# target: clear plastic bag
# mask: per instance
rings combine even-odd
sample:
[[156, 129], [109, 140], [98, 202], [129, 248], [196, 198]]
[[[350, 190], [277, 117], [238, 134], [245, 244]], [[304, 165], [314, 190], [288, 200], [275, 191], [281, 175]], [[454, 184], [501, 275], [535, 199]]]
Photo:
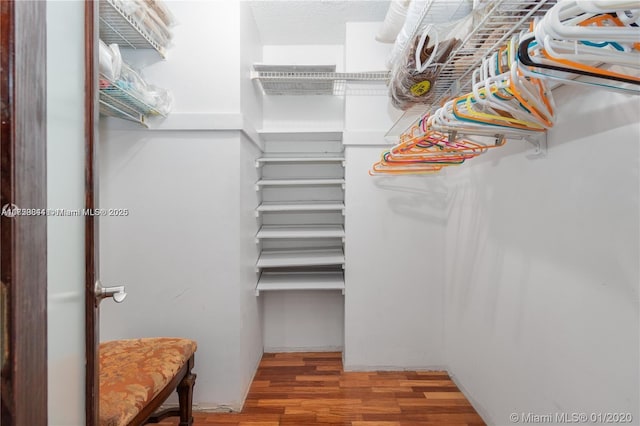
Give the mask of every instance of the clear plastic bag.
[[474, 22], [481, 16], [481, 12], [474, 12], [466, 17], [454, 22], [443, 24], [431, 24], [426, 27], [421, 34], [415, 37], [406, 54], [393, 64], [390, 82], [390, 95], [392, 103], [397, 109], [406, 110], [417, 104], [427, 104], [433, 101], [433, 88], [443, 67], [448, 61], [451, 55], [473, 29]]
[[108, 46], [101, 40], [99, 40], [99, 72], [110, 81], [114, 81], [120, 78], [122, 66], [122, 59], [119, 48], [117, 44], [112, 44]]
[[429, 27], [424, 33], [414, 39], [413, 43], [407, 54], [403, 57], [401, 61], [395, 64], [392, 70], [390, 84], [390, 96], [393, 104], [397, 109], [405, 110], [419, 103], [428, 103], [431, 97], [431, 90], [437, 79], [443, 65], [451, 53], [461, 42], [460, 38], [453, 37], [440, 40], [436, 32]]
[[169, 91], [147, 83], [140, 75], [140, 74], [129, 67], [125, 65], [122, 69], [121, 78], [115, 83], [121, 88], [135, 95], [140, 100], [164, 116], [169, 113], [172, 107], [173, 99]]
[[115, 0], [116, 4], [153, 38], [158, 44], [165, 48], [169, 46], [173, 34], [166, 23], [165, 19], [172, 23], [174, 22], [173, 16], [163, 4], [164, 3], [154, 0]]
[[175, 17], [162, 1], [158, 0], [144, 0], [148, 7], [153, 10], [166, 26], [169, 27], [175, 25]]
[[412, 0], [407, 11], [406, 19], [402, 28], [398, 34], [393, 48], [387, 62], [387, 68], [392, 69], [394, 64], [401, 60], [401, 56], [407, 51], [407, 46], [415, 41], [410, 39], [415, 28], [418, 35], [423, 33], [426, 28], [431, 25], [437, 25], [450, 26], [452, 22], [456, 22], [467, 16], [472, 12], [474, 4], [473, 0]]

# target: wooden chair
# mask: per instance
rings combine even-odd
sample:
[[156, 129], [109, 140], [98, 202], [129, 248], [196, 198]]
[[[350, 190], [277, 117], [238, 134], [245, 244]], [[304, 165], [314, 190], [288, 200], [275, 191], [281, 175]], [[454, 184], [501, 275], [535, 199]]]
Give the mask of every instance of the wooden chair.
[[[189, 426], [193, 425], [192, 410], [192, 396], [196, 375], [191, 372], [194, 365], [194, 356], [197, 346], [196, 342], [188, 339], [172, 338], [143, 338], [104, 342], [100, 344], [100, 415], [99, 426], [137, 426], [149, 423], [156, 423], [167, 417], [180, 416], [180, 426]], [[179, 408], [165, 410], [155, 413], [175, 389], [179, 397]]]

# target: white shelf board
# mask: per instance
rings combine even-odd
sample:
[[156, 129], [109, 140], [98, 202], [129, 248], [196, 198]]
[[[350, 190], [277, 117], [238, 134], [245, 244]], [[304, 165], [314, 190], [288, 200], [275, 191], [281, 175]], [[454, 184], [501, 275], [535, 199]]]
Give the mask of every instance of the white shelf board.
[[264, 157], [256, 159], [256, 167], [260, 167], [266, 163], [343, 163], [344, 166], [345, 157]]
[[256, 236], [256, 241], [263, 239], [288, 239], [311, 238], [345, 238], [345, 232], [342, 225], [263, 225], [258, 232]]
[[262, 187], [269, 186], [317, 186], [340, 185], [344, 186], [346, 180], [342, 179], [310, 179], [262, 179], [256, 182], [256, 190]]
[[342, 272], [279, 272], [262, 272], [256, 288], [257, 297], [261, 291], [314, 290], [340, 290], [344, 294], [345, 285], [344, 282], [344, 277]]
[[258, 261], [256, 265], [258, 269], [262, 268], [279, 267], [312, 266], [344, 265], [345, 259], [343, 251], [340, 247], [335, 249], [311, 250], [263, 250], [260, 254]]
[[340, 211], [344, 213], [345, 206], [343, 202], [337, 201], [308, 201], [304, 202], [264, 202], [256, 208], [256, 216], [260, 216], [260, 213], [271, 212], [302, 212], [325, 211]]
[[289, 129], [266, 129], [258, 130], [258, 133], [264, 141], [293, 141], [297, 140], [312, 141], [342, 141], [343, 130], [334, 129], [329, 129], [297, 128], [291, 128]]

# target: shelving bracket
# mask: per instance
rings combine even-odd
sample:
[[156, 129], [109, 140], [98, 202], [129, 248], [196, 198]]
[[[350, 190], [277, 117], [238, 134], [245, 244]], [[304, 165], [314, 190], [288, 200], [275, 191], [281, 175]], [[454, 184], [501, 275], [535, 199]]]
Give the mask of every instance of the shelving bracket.
[[546, 132], [536, 135], [526, 136], [522, 139], [532, 145], [532, 150], [526, 156], [526, 158], [531, 159], [536, 159], [545, 158], [547, 155], [547, 134]]
[[485, 136], [494, 138], [494, 146], [501, 146], [505, 144], [508, 138], [512, 138], [519, 139], [528, 143], [532, 146], [531, 151], [525, 155], [529, 159], [534, 159], [545, 158], [547, 154], [547, 133], [532, 133], [527, 135], [506, 133], [498, 133], [494, 134], [483, 132], [459, 132], [456, 130], [451, 130], [447, 132], [450, 140], [454, 140], [461, 134], [465, 136], [469, 136], [473, 135], [478, 136]]

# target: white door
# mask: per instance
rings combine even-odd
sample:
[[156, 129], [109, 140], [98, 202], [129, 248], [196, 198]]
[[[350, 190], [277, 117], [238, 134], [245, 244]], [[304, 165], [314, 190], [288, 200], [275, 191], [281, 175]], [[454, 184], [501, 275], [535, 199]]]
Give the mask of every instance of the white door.
[[48, 232], [48, 407], [49, 426], [76, 426], [85, 425], [85, 219], [82, 214], [85, 194], [85, 52], [84, 23], [85, 3], [81, 0], [47, 0], [47, 205], [49, 209], [61, 209], [54, 213], [50, 212], [47, 220]]

